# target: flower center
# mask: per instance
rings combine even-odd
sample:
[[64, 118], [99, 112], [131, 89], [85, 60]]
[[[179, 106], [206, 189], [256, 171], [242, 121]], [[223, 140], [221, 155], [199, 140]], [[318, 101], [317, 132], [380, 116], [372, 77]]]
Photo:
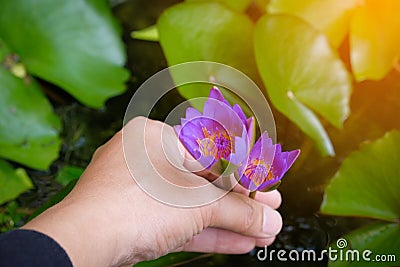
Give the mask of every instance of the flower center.
[[227, 159], [233, 151], [233, 138], [225, 131], [218, 131], [211, 133], [203, 126], [202, 129], [204, 135], [204, 139], [197, 139], [197, 143], [199, 144], [199, 149], [203, 156], [213, 156], [217, 160], [223, 158]]
[[272, 167], [261, 159], [255, 159], [250, 162], [246, 168], [244, 173], [257, 187], [259, 186], [266, 181], [270, 180], [274, 178], [272, 170]]

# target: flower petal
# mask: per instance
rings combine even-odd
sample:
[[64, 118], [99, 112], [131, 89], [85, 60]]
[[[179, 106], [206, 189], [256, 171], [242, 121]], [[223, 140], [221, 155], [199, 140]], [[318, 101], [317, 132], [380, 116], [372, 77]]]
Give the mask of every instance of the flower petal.
[[186, 109], [186, 119], [188, 120], [192, 119], [196, 117], [200, 117], [202, 115], [197, 109], [190, 107]]
[[226, 131], [233, 135], [237, 135], [237, 136], [241, 135], [244, 126], [242, 122], [234, 110], [229, 106], [225, 104], [218, 100], [212, 99], [208, 99], [205, 104], [204, 109], [204, 116], [210, 118], [211, 118], [217, 122], [224, 127]]
[[246, 175], [242, 175], [239, 182], [240, 182], [241, 185], [247, 189], [249, 189], [249, 184], [250, 186], [251, 181]]
[[248, 136], [249, 138], [249, 144], [252, 145], [254, 144], [255, 140], [255, 121], [254, 117], [251, 117], [247, 119], [247, 128], [246, 126]]
[[275, 177], [279, 180], [281, 179], [287, 170], [287, 166], [286, 161], [287, 163], [287, 158], [286, 154], [281, 153], [281, 146], [280, 144], [276, 144], [275, 147], [275, 154], [272, 165], [272, 170], [274, 177]]
[[247, 119], [244, 113], [241, 108], [238, 104], [234, 104], [233, 107], [233, 109], [242, 121], [244, 125], [248, 126], [247, 125]]
[[214, 85], [210, 91], [209, 98], [215, 99], [220, 101], [224, 103], [230, 107], [231, 107], [229, 103], [223, 96], [221, 92], [218, 87], [215, 86]]
[[287, 171], [290, 168], [298, 157], [300, 153], [300, 150], [298, 149], [296, 150], [286, 152], [288, 153], [287, 160]]
[[235, 147], [235, 153], [231, 153], [231, 154], [228, 159], [231, 162], [236, 165], [239, 165], [247, 161], [248, 146], [246, 138], [238, 137], [236, 136], [234, 141]]
[[268, 136], [267, 132], [264, 132], [254, 145], [252, 150], [250, 153], [250, 160], [255, 159], [263, 159], [267, 164], [271, 165], [273, 161], [275, 154], [275, 149], [276, 149], [272, 142], [272, 139], [268, 137]]

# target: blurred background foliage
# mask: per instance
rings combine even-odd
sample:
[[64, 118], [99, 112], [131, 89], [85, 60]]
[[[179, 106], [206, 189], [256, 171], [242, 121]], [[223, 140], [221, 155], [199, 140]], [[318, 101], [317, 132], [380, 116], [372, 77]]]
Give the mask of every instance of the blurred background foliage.
[[[399, 71], [400, 37], [400, 18], [397, 14], [400, 5], [398, 0], [235, 0], [156, 0], [152, 1], [138, 0], [116, 1], [97, 0], [53, 1], [14, 0], [2, 2], [0, 13], [0, 163], [0, 226], [2, 231], [17, 227], [64, 197], [71, 189], [87, 164], [94, 150], [121, 127], [124, 111], [130, 98], [143, 81], [166, 66], [193, 60], [217, 61], [241, 70], [256, 82], [270, 102], [277, 124], [278, 140], [287, 150], [301, 147], [301, 156], [281, 186], [284, 202], [280, 210], [284, 218], [284, 228], [271, 249], [321, 250], [343, 235], [355, 249], [369, 248], [379, 253], [396, 254], [399, 261], [400, 219], [399, 179], [400, 175], [400, 121], [397, 114], [400, 107], [400, 75]], [[192, 254], [170, 254], [156, 261], [139, 264], [145, 266], [169, 266], [178, 263], [190, 266], [264, 266], [254, 255], [235, 256]], [[180, 88], [164, 96], [152, 111], [151, 118], [162, 120], [175, 105], [189, 98], [208, 95], [208, 89], [191, 90]], [[316, 263], [297, 263], [292, 266], [327, 266], [327, 261]], [[331, 262], [332, 266], [346, 266], [344, 262]], [[289, 266], [276, 261], [275, 266]], [[224, 80], [216, 74], [212, 78]]]

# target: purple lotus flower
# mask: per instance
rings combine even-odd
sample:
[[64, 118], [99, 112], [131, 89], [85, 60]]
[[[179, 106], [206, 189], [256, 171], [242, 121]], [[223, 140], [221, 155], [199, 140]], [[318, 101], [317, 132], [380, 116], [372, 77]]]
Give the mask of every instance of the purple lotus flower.
[[[255, 121], [253, 116], [247, 118], [239, 104], [234, 104], [232, 108], [236, 113], [241, 120], [244, 125], [245, 125], [247, 133], [249, 138], [250, 144], [254, 144], [255, 132]], [[220, 101], [231, 107], [229, 103], [223, 96], [219, 89], [215, 86], [211, 89], [209, 97]]]
[[256, 191], [268, 191], [277, 187], [280, 183], [283, 176], [292, 165], [297, 158], [301, 150], [295, 150], [282, 153], [280, 144], [273, 145], [271, 138], [268, 137], [267, 133], [263, 133], [254, 146], [249, 156], [247, 163], [241, 166], [238, 171], [240, 178], [240, 183], [251, 192]]
[[217, 87], [213, 87], [205, 104], [203, 114], [193, 108], [186, 109], [186, 118], [181, 119], [181, 125], [174, 126], [174, 129], [182, 143], [194, 158], [200, 162], [202, 166], [209, 169], [214, 164], [220, 160], [226, 160], [235, 165], [239, 166], [247, 157], [249, 149], [249, 139], [248, 130], [254, 132], [254, 119], [247, 119], [242, 110], [238, 105], [231, 106], [224, 98]]

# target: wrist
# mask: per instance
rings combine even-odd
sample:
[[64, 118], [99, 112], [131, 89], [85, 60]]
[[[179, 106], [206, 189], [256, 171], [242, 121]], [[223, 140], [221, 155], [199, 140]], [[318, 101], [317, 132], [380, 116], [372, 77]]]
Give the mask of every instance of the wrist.
[[75, 201], [65, 200], [47, 210], [21, 228], [35, 230], [44, 233], [56, 241], [66, 252], [74, 266], [92, 266], [115, 265], [117, 260], [115, 257], [116, 245], [110, 232], [99, 226], [104, 225], [109, 225], [104, 216], [99, 216], [99, 211], [91, 207], [90, 201]]

